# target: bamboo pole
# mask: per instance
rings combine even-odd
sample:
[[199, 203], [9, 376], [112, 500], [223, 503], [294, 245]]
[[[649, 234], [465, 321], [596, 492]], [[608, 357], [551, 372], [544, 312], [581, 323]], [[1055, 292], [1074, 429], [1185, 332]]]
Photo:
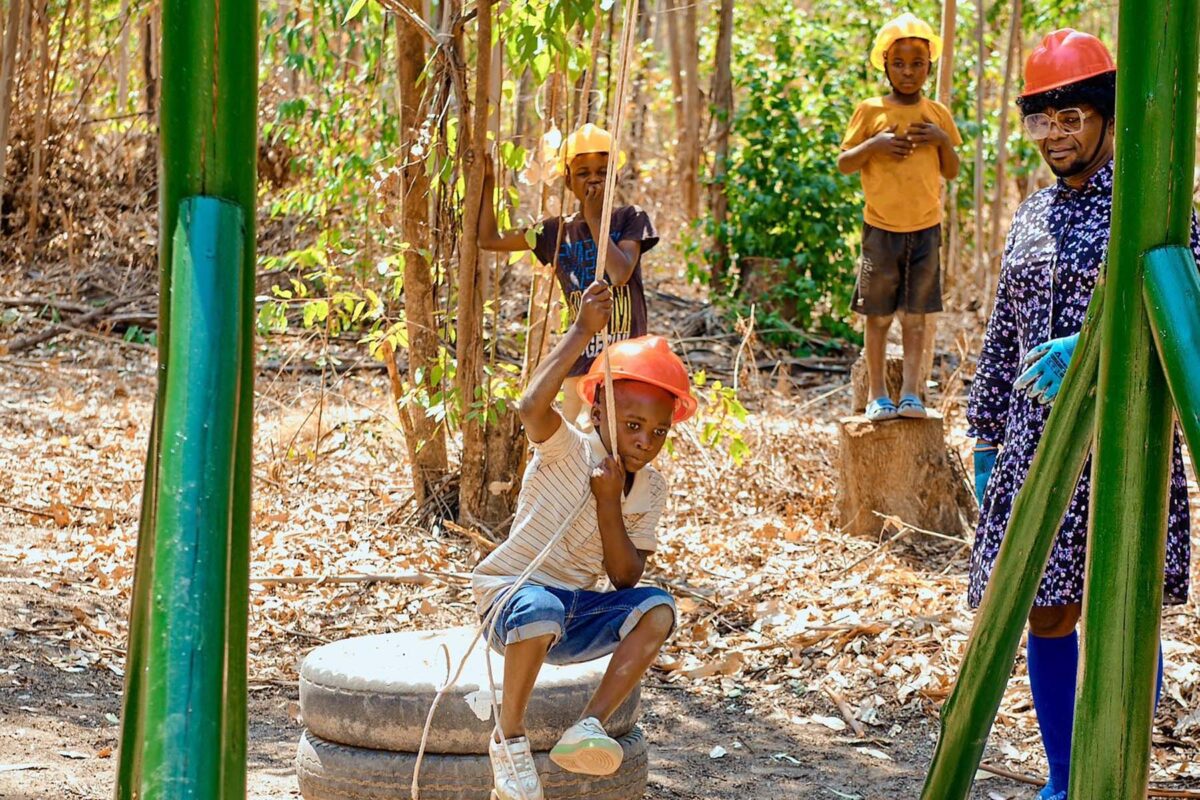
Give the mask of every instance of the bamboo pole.
[[1006, 688], [1024, 628], [1063, 516], [1071, 500], [1088, 455], [1094, 430], [1095, 380], [1100, 348], [1098, 321], [1104, 299], [1099, 291], [1092, 297], [1077, 349], [1050, 415], [1028, 475], [1013, 504], [1009, 524], [975, 622], [953, 691], [941, 711], [941, 733], [921, 796], [922, 800], [966, 800], [999, 704]]
[[1194, 463], [1200, 460], [1200, 372], [1196, 366], [1196, 354], [1200, 352], [1200, 277], [1193, 254], [1188, 247], [1167, 247], [1154, 249], [1147, 254], [1144, 293], [1151, 329], [1172, 397], [1177, 416]]
[[224, 652], [231, 620], [225, 608], [230, 587], [229, 568], [236, 432], [239, 422], [239, 373], [227, 365], [242, 355], [237, 324], [243, 312], [239, 276], [243, 261], [244, 219], [240, 206], [206, 196], [183, 201], [173, 248], [174, 266], [170, 301], [171, 317], [183, 333], [172, 338], [167, 358], [176, 366], [167, 373], [164, 392], [154, 563], [156, 589], [151, 600], [146, 682], [146, 722], [139, 796], [147, 798], [221, 798], [225, 715], [235, 713], [236, 699], [226, 695]]
[[[238, 377], [227, 567], [225, 642], [210, 643], [202, 668], [222, 673], [224, 700], [219, 732], [221, 760], [217, 784], [228, 798], [244, 796], [246, 720], [246, 635], [249, 581], [250, 474], [252, 438], [255, 234], [258, 3], [225, 4], [218, 15], [216, 1], [164, 0], [162, 12], [162, 80], [160, 140], [159, 249], [160, 280], [158, 392], [150, 436], [131, 612], [124, 709], [115, 796], [120, 799], [151, 796], [144, 791], [142, 763], [145, 739], [158, 734], [162, 709], [148, 705], [147, 679], [166, 667], [152, 660], [150, 652], [151, 629], [165, 621], [153, 619], [151, 599], [176, 587], [162, 587], [156, 568], [160, 462], [164, 440], [164, 410], [172, 335], [173, 236], [184, 199], [201, 194], [223, 198], [237, 205], [243, 214], [245, 232], [240, 263], [227, 268], [223, 280], [237, 289], [242, 314], [235, 320], [240, 360], [229, 360], [224, 370]], [[184, 337], [196, 333], [191, 327], [182, 326]], [[172, 652], [171, 658], [182, 658], [191, 654]]]
[[1104, 344], [1099, 364], [1096, 436], [1079, 684], [1076, 704], [1069, 793], [1071, 800], [1143, 798], [1147, 789], [1162, 601], [1173, 420], [1167, 386], [1154, 350], [1143, 299], [1143, 267], [1146, 251], [1160, 245], [1185, 245], [1189, 242], [1196, 127], [1197, 63], [1200, 58], [1200, 0], [1148, 0], [1121, 4], [1116, 124], [1118, 128], [1109, 262], [1101, 327]]

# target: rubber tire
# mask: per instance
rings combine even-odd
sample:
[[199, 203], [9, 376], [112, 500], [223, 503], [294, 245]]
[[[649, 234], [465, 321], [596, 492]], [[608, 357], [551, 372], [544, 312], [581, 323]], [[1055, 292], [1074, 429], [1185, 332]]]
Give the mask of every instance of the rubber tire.
[[[459, 628], [354, 637], [314, 649], [304, 660], [300, 672], [300, 708], [304, 725], [315, 735], [327, 741], [364, 748], [417, 753], [427, 715], [440, 683], [446, 679], [446, 658], [439, 646], [445, 643], [451, 654], [451, 668], [455, 668], [474, 635], [474, 629]], [[575, 723], [598, 684], [609, 661], [606, 657], [585, 664], [543, 667], [526, 711], [527, 734], [535, 751], [551, 749], [566, 728]], [[431, 754], [487, 754], [487, 741], [494, 728], [494, 720], [480, 720], [463, 697], [488, 685], [482, 642], [477, 647], [459, 683], [444, 696], [435, 715], [426, 749]], [[640, 686], [611, 717], [605, 727], [617, 739], [632, 730], [639, 716]], [[503, 658], [493, 654], [494, 677], [498, 685], [502, 682]]]
[[[305, 731], [299, 742], [296, 765], [300, 791], [305, 800], [393, 800], [410, 797], [412, 774], [416, 759], [415, 754], [373, 750], [330, 743]], [[648, 747], [640, 728], [636, 728], [620, 739], [625, 755], [623, 763], [616, 773], [606, 776], [587, 776], [564, 771], [552, 763], [545, 752], [535, 752], [546, 800], [639, 800], [644, 797], [648, 781]], [[420, 786], [420, 800], [489, 800], [492, 787], [491, 767], [487, 755], [449, 755], [427, 754], [422, 764]]]

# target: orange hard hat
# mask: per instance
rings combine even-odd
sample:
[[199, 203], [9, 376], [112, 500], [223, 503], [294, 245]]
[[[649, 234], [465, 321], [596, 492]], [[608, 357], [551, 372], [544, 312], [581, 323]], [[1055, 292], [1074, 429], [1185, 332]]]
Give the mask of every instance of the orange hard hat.
[[[671, 349], [666, 339], [660, 336], [645, 336], [613, 343], [608, 350], [613, 379], [639, 381], [663, 389], [676, 397], [672, 422], [677, 424], [688, 419], [696, 412], [698, 405], [690, 390], [690, 378], [683, 362]], [[588, 372], [577, 384], [579, 397], [587, 404], [594, 404], [598, 388], [604, 383], [604, 355], [596, 358]]]
[[1025, 66], [1025, 84], [1021, 97], [1028, 97], [1116, 70], [1116, 64], [1108, 48], [1095, 36], [1065, 27], [1048, 34], [1029, 56]]

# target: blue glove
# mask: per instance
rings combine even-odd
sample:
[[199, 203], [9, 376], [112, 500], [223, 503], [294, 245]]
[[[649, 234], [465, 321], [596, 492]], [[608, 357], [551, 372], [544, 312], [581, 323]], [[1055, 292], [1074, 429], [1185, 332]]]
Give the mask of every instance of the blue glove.
[[1071, 336], [1050, 340], [1031, 349], [1022, 360], [1022, 366], [1027, 368], [1014, 384], [1015, 389], [1026, 392], [1028, 396], [1043, 405], [1051, 403], [1058, 393], [1080, 336], [1076, 334]]
[[973, 453], [974, 457], [975, 495], [980, 506], [982, 506], [986, 488], [995, 464], [999, 450], [995, 445], [984, 442], [978, 442], [975, 446]]

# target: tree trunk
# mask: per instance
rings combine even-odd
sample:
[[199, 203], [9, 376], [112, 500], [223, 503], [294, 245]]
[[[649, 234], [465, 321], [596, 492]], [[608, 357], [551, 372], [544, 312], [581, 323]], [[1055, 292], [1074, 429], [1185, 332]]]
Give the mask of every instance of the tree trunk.
[[580, 78], [580, 90], [575, 105], [575, 117], [579, 124], [593, 121], [594, 104], [593, 99], [598, 83], [597, 78], [599, 62], [600, 42], [603, 30], [604, 20], [597, 5], [595, 18], [591, 33], [589, 52], [590, 56], [589, 66]]
[[[610, 127], [614, 114], [611, 104], [614, 85], [613, 55], [615, 34], [615, 21], [617, 4], [615, 2], [608, 10], [606, 56], [605, 60], [606, 68], [603, 111], [604, 111], [604, 127]], [[627, 20], [624, 24], [629, 24]]]
[[[986, 203], [984, 193], [984, 136], [977, 136], [975, 148], [973, 210], [974, 215], [973, 270], [976, 290], [986, 285], [986, 240], [984, 232], [983, 211]], [[985, 130], [986, 47], [985, 42], [985, 16], [986, 12], [984, 0], [975, 0], [976, 15], [975, 28], [976, 60], [975, 111], [976, 121], [980, 131]]]
[[[496, 383], [496, 361], [502, 329], [500, 321], [502, 268], [508, 264], [503, 255], [495, 252], [480, 262], [491, 261], [491, 269], [481, 266], [480, 273], [485, 279], [483, 286], [485, 296], [490, 295], [492, 306], [491, 339], [488, 355], [489, 371], [485, 396], [489, 408], [495, 408], [496, 419], [487, 418], [485, 429], [484, 504], [482, 518], [494, 535], [498, 536], [497, 525], [508, 519], [515, 504], [519, 482], [518, 464], [522, 461], [521, 426], [513, 404], [506, 404], [503, 413], [496, 406], [492, 388]], [[501, 141], [502, 117], [502, 90], [504, 78], [502, 49], [497, 47], [492, 50], [492, 63], [489, 102], [492, 118], [490, 125], [495, 142]], [[496, 185], [503, 188], [507, 171], [502, 164], [497, 166]], [[482, 203], [495, 203], [494, 196], [484, 196]]]
[[142, 64], [144, 87], [143, 107], [148, 119], [154, 120], [157, 101], [157, 61], [156, 57], [157, 39], [157, 4], [153, 4], [147, 12], [142, 29]]
[[[88, 65], [92, 64], [92, 57], [93, 15], [92, 0], [83, 0], [81, 12], [82, 20], [82, 42], [75, 61], [76, 69], [86, 73]], [[81, 119], [88, 119], [90, 115], [87, 102], [88, 80], [79, 81], [76, 100]], [[80, 135], [87, 136], [88, 134], [81, 130]]]
[[460, 519], [465, 525], [482, 521], [485, 513], [485, 422], [487, 409], [480, 407], [482, 393], [482, 312], [483, 308], [481, 262], [477, 240], [482, 197], [484, 158], [487, 150], [488, 110], [492, 60], [492, 0], [477, 0], [477, 69], [474, 108], [469, 110], [464, 97], [459, 131], [466, 144], [461, 162], [465, 175], [465, 191], [458, 275], [457, 385], [463, 410], [463, 439], [459, 504]]
[[46, 138], [48, 131], [49, 106], [50, 44], [49, 0], [44, 0], [37, 10], [36, 19], [29, 44], [40, 35], [38, 62], [39, 66], [36, 81], [35, 110], [30, 177], [31, 186], [26, 235], [30, 248], [36, 247], [38, 229], [40, 225], [40, 201], [42, 172]]
[[[950, 109], [952, 101], [952, 83], [957, 6], [957, 0], [943, 0], [943, 7], [941, 24], [942, 54], [939, 60], [936, 90], [938, 102]], [[958, 235], [957, 188], [954, 184], [946, 194], [943, 230], [943, 244], [940, 258], [944, 278], [943, 293], [947, 294], [954, 285], [958, 271]], [[925, 398], [927, 384], [931, 376], [936, 346], [938, 314], [928, 314], [926, 318], [926, 333], [922, 367], [921, 394]]]
[[[635, 183], [640, 173], [639, 158], [642, 148], [649, 146], [644, 140], [646, 133], [646, 122], [648, 107], [645, 88], [647, 67], [646, 60], [639, 57], [638, 61], [635, 65], [631, 103], [633, 111], [630, 140], [627, 146], [629, 173]], [[651, 23], [652, 18], [650, 2], [639, 3], [638, 26], [639, 24], [638, 39], [643, 42], [649, 40], [652, 32]]]
[[684, 133], [686, 125], [684, 104], [683, 61], [680, 29], [681, 25], [677, 15], [681, 9], [680, 0], [662, 0], [662, 14], [666, 17], [668, 46], [676, 126], [675, 168], [672, 172], [682, 174], [680, 165], [683, 155]]
[[118, 115], [126, 113], [128, 100], [129, 43], [132, 26], [130, 19], [130, 0], [122, 0], [119, 13], [121, 28], [117, 45], [117, 111]]
[[1011, 111], [1009, 107], [1014, 71], [1014, 63], [1017, 58], [1018, 41], [1020, 37], [1022, 0], [1013, 0], [1005, 59], [1004, 80], [1001, 99], [999, 132], [996, 153], [996, 187], [990, 215], [989, 257], [989, 269], [987, 283], [983, 293], [983, 306], [985, 313], [989, 313], [1001, 265], [1002, 251], [1000, 229], [1004, 208], [1007, 149]]
[[689, 220], [696, 220], [700, 214], [699, 186], [701, 95], [699, 84], [699, 49], [697, 13], [697, 6], [700, 0], [692, 0], [685, 5], [682, 45], [684, 76], [683, 112], [685, 123], [683, 135], [681, 166], [682, 190], [685, 211]]
[[[439, 362], [439, 346], [435, 315], [435, 287], [429, 263], [423, 254], [429, 251], [429, 206], [430, 186], [423, 159], [411, 153], [420, 131], [421, 76], [426, 60], [425, 42], [420, 32], [410, 23], [398, 18], [396, 28], [398, 102], [402, 152], [400, 195], [403, 240], [409, 246], [404, 255], [404, 301], [409, 348], [408, 363], [408, 382], [428, 399], [440, 388], [432, 379], [432, 367]], [[445, 430], [419, 407], [398, 407], [398, 413], [406, 418], [410, 453], [414, 454], [412, 466], [414, 493], [419, 505], [427, 498], [431, 485], [441, 480], [448, 472], [448, 465]], [[417, 13], [421, 12], [420, 0], [405, 0], [407, 6]]]
[[0, 62], [0, 198], [4, 197], [6, 170], [6, 162], [12, 107], [13, 81], [17, 52], [20, 46], [21, 17], [23, 9], [31, 0], [10, 0], [4, 38], [3, 58]]
[[730, 135], [734, 112], [734, 101], [731, 70], [733, 19], [733, 0], [720, 0], [719, 26], [711, 94], [712, 111], [715, 124], [715, 149], [709, 202], [715, 233], [711, 246], [713, 251], [711, 282], [712, 288], [719, 293], [724, 291], [729, 268], [729, 251], [724, 229], [727, 215], [728, 202], [725, 184]]

